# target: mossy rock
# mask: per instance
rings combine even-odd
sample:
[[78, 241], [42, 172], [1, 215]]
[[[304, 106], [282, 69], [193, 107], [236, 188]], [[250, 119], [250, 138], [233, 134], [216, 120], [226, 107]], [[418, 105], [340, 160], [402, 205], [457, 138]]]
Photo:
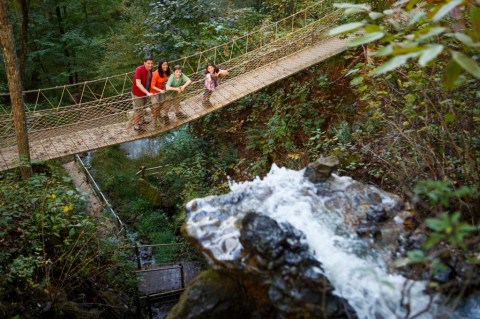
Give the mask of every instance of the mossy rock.
[[138, 189], [140, 194], [150, 202], [152, 206], [157, 207], [171, 207], [175, 206], [176, 202], [176, 196], [170, 196], [161, 192], [158, 188], [154, 186], [147, 181], [142, 179], [140, 179], [138, 183]]
[[227, 318], [232, 319], [238, 319], [251, 318], [255, 317], [254, 313], [258, 313], [258, 305], [262, 300], [266, 300], [266, 290], [256, 288], [257, 290], [254, 298], [249, 294], [249, 290], [243, 281], [238, 278], [229, 274], [210, 269], [203, 272], [195, 278], [187, 289], [182, 295], [179, 302], [171, 311], [167, 319], [223, 319]]

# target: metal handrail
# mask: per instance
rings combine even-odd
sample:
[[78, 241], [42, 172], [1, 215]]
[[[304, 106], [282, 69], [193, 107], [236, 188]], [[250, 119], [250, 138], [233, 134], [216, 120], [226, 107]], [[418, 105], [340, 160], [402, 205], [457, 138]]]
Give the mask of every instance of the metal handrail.
[[120, 229], [116, 235], [117, 237], [124, 231], [126, 231], [126, 228], [124, 224], [116, 213], [106, 197], [103, 193], [91, 174], [78, 154], [77, 153], [74, 157], [76, 162], [79, 163], [81, 168], [86, 176], [89, 183], [92, 187], [95, 192], [100, 198], [104, 203], [106, 205], [106, 209], [115, 217], [117, 223], [117, 227]]

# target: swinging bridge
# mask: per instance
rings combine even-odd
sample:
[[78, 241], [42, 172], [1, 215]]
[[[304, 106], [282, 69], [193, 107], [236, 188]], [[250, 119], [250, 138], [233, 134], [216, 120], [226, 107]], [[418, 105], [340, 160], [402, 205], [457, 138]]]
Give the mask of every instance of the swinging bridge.
[[[181, 95], [181, 108], [188, 118], [176, 118], [172, 107], [169, 121], [156, 126], [153, 122], [140, 133], [134, 131], [128, 118], [132, 110], [131, 86], [133, 79], [133, 72], [81, 83], [23, 92], [26, 111], [26, 120], [31, 158], [32, 162], [43, 161], [84, 152], [108, 146], [157, 135], [204, 116], [248, 95], [320, 62], [346, 49], [349, 38], [330, 37], [327, 31], [334, 26], [341, 15], [341, 10], [335, 9], [330, 0], [324, 0], [279, 21], [264, 25], [257, 30], [202, 52], [170, 62], [170, 66], [180, 64], [193, 83]], [[0, 111], [0, 171], [16, 167], [20, 164], [16, 142], [12, 111], [10, 107], [3, 107]], [[222, 69], [227, 69], [229, 73], [215, 90], [210, 100], [212, 105], [206, 109], [202, 105], [202, 96], [204, 84], [204, 69], [207, 62], [212, 62]]]

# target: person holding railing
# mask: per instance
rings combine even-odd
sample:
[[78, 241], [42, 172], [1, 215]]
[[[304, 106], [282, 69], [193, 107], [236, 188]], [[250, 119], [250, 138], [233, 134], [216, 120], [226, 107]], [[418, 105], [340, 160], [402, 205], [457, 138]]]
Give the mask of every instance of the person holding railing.
[[[157, 70], [154, 72], [150, 89], [150, 93], [155, 94], [151, 96], [152, 110], [152, 118], [156, 125], [159, 125], [160, 123], [161, 108], [163, 107], [165, 100], [165, 95], [166, 91], [165, 89], [165, 85], [171, 73], [168, 61], [165, 59], [160, 59]], [[169, 121], [168, 114], [164, 110], [163, 119], [166, 125]]]
[[230, 73], [226, 70], [222, 70], [217, 67], [212, 63], [208, 63], [206, 67], [205, 74], [205, 86], [202, 103], [204, 107], [208, 107], [212, 106], [211, 101], [210, 103], [210, 98], [213, 93], [214, 89], [219, 85], [219, 75], [227, 75]]
[[133, 107], [134, 113], [133, 118], [134, 130], [138, 132], [143, 130], [141, 125], [150, 123], [145, 120], [145, 107], [148, 102], [147, 98], [153, 94], [149, 92], [152, 76], [153, 60], [149, 55], [144, 58], [144, 64], [136, 68], [132, 85], [131, 93], [132, 95]]
[[[180, 96], [179, 96], [192, 81], [186, 75], [182, 73], [182, 68], [180, 65], [176, 65], [173, 69], [173, 74], [170, 75], [166, 84], [166, 91], [173, 91], [172, 95], [173, 106], [174, 106], [177, 119], [183, 119], [189, 117], [185, 113], [180, 110]], [[168, 116], [169, 107], [168, 105], [166, 109], [166, 113]]]

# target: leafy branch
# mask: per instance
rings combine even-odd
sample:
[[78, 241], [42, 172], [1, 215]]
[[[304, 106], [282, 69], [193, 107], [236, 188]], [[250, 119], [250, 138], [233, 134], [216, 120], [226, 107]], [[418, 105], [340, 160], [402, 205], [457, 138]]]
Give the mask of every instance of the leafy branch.
[[382, 12], [373, 11], [371, 6], [367, 4], [338, 3], [334, 5], [338, 8], [344, 9], [344, 16], [359, 15], [364, 19], [338, 26], [330, 30], [329, 35], [338, 35], [361, 31], [362, 35], [350, 41], [349, 46], [353, 47], [378, 41], [382, 44], [370, 55], [375, 57], [390, 58], [388, 60], [371, 71], [370, 75], [377, 76], [394, 70], [404, 65], [411, 59], [416, 59], [419, 65], [423, 67], [432, 65], [442, 54], [450, 59], [443, 78], [443, 86], [448, 90], [455, 88], [455, 82], [464, 71], [480, 80], [480, 67], [476, 60], [480, 51], [480, 0], [444, 0], [437, 3], [433, 3], [417, 0], [399, 0], [391, 8]]

